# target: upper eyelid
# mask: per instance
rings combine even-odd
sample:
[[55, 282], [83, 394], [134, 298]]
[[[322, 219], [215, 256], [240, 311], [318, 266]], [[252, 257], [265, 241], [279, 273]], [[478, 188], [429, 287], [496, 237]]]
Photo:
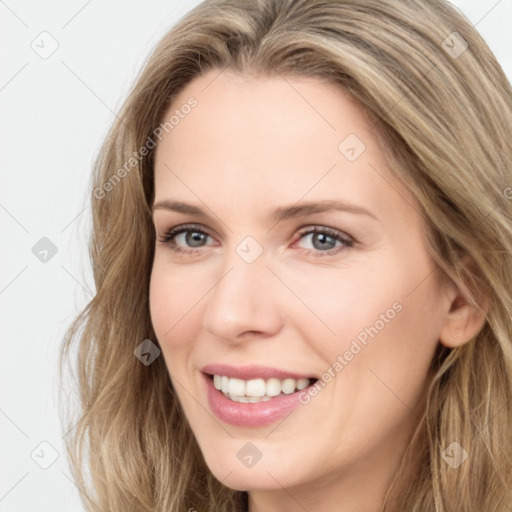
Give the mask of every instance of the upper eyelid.
[[164, 236], [171, 231], [175, 231], [175, 235], [181, 232], [192, 231], [202, 232], [212, 237], [214, 237], [217, 235], [213, 235], [212, 232], [215, 233], [214, 231], [207, 228], [203, 226], [194, 224], [185, 224], [163, 229]]
[[[210, 234], [215, 233], [215, 230], [213, 230], [200, 224], [194, 224], [184, 223], [171, 227], [167, 227], [163, 228], [163, 232], [167, 233], [174, 230], [194, 230], [201, 231]], [[330, 230], [338, 232], [342, 234], [345, 232], [337, 228], [332, 227], [318, 223], [313, 223], [296, 229], [296, 230], [301, 232], [316, 228]]]

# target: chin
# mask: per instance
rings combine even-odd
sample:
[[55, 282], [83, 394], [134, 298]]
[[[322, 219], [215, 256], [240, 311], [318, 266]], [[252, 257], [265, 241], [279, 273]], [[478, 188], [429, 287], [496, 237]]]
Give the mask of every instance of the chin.
[[263, 469], [256, 471], [255, 468], [242, 470], [233, 471], [228, 475], [229, 472], [221, 471], [212, 471], [213, 475], [224, 485], [229, 488], [234, 490], [245, 491], [276, 490], [282, 489], [282, 487], [291, 487], [293, 483], [285, 480], [280, 474], [274, 472], [271, 476]]
[[[246, 491], [267, 490], [279, 490], [283, 487], [291, 487], [298, 484], [303, 475], [297, 473], [297, 467], [301, 460], [279, 460], [275, 454], [266, 457], [263, 453], [260, 459], [255, 459], [256, 453], [252, 443], [232, 438], [232, 445], [236, 445], [234, 450], [228, 449], [214, 453], [204, 454], [206, 463], [210, 471], [223, 485], [234, 490]], [[233, 453], [233, 457], [227, 456], [228, 453]], [[252, 453], [254, 459], [250, 459]], [[266, 451], [263, 447], [262, 451]]]

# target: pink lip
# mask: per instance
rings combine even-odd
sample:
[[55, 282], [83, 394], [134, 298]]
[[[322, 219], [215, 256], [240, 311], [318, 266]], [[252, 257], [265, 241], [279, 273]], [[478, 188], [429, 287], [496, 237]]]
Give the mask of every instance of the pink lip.
[[[203, 380], [205, 384], [208, 402], [211, 410], [217, 418], [226, 423], [238, 426], [247, 427], [259, 427], [267, 425], [277, 421], [289, 414], [300, 404], [299, 395], [301, 393], [307, 392], [310, 386], [302, 390], [288, 395], [282, 394], [268, 401], [255, 403], [244, 403], [232, 401], [224, 396], [223, 393], [215, 388], [212, 377], [206, 373], [202, 373]], [[230, 376], [223, 372], [218, 373], [216, 368], [215, 374]], [[251, 372], [251, 378], [258, 378], [260, 377]], [[293, 378], [287, 373], [286, 377]], [[271, 375], [276, 376], [275, 372]]]
[[266, 379], [273, 378], [277, 378], [281, 380], [288, 378], [298, 379], [305, 378], [317, 378], [310, 375], [305, 375], [267, 367], [255, 365], [237, 366], [233, 366], [225, 364], [211, 364], [203, 367], [201, 371], [207, 374], [226, 376], [232, 378], [239, 378], [245, 380], [260, 378]]

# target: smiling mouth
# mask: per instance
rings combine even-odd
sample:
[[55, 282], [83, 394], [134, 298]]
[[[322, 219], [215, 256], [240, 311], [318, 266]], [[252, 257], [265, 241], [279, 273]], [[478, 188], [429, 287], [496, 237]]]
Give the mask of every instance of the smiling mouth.
[[311, 378], [302, 378], [298, 379], [288, 378], [284, 379], [272, 378], [267, 379], [259, 378], [247, 380], [219, 375], [209, 375], [210, 379], [213, 380], [214, 387], [230, 400], [243, 403], [257, 403], [271, 400], [281, 395], [289, 395], [298, 392], [315, 383], [319, 379]]

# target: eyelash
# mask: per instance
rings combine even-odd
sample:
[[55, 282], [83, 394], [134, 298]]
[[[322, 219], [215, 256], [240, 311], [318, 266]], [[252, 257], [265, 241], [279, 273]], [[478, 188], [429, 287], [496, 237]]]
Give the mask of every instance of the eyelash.
[[[342, 243], [342, 246], [326, 251], [321, 251], [314, 249], [304, 249], [306, 255], [311, 256], [320, 257], [331, 256], [338, 253], [343, 250], [353, 247], [355, 241], [349, 237], [344, 237], [336, 230], [330, 228], [319, 226], [315, 226], [314, 228], [303, 231], [299, 233], [301, 239], [310, 234], [318, 233], [325, 234], [334, 239]], [[191, 232], [200, 233], [211, 237], [210, 234], [194, 225], [182, 225], [168, 230], [162, 239], [158, 241], [169, 246], [170, 249], [177, 253], [184, 254], [195, 254], [200, 249], [185, 249], [177, 247], [174, 243], [174, 238], [178, 235], [184, 232]]]

